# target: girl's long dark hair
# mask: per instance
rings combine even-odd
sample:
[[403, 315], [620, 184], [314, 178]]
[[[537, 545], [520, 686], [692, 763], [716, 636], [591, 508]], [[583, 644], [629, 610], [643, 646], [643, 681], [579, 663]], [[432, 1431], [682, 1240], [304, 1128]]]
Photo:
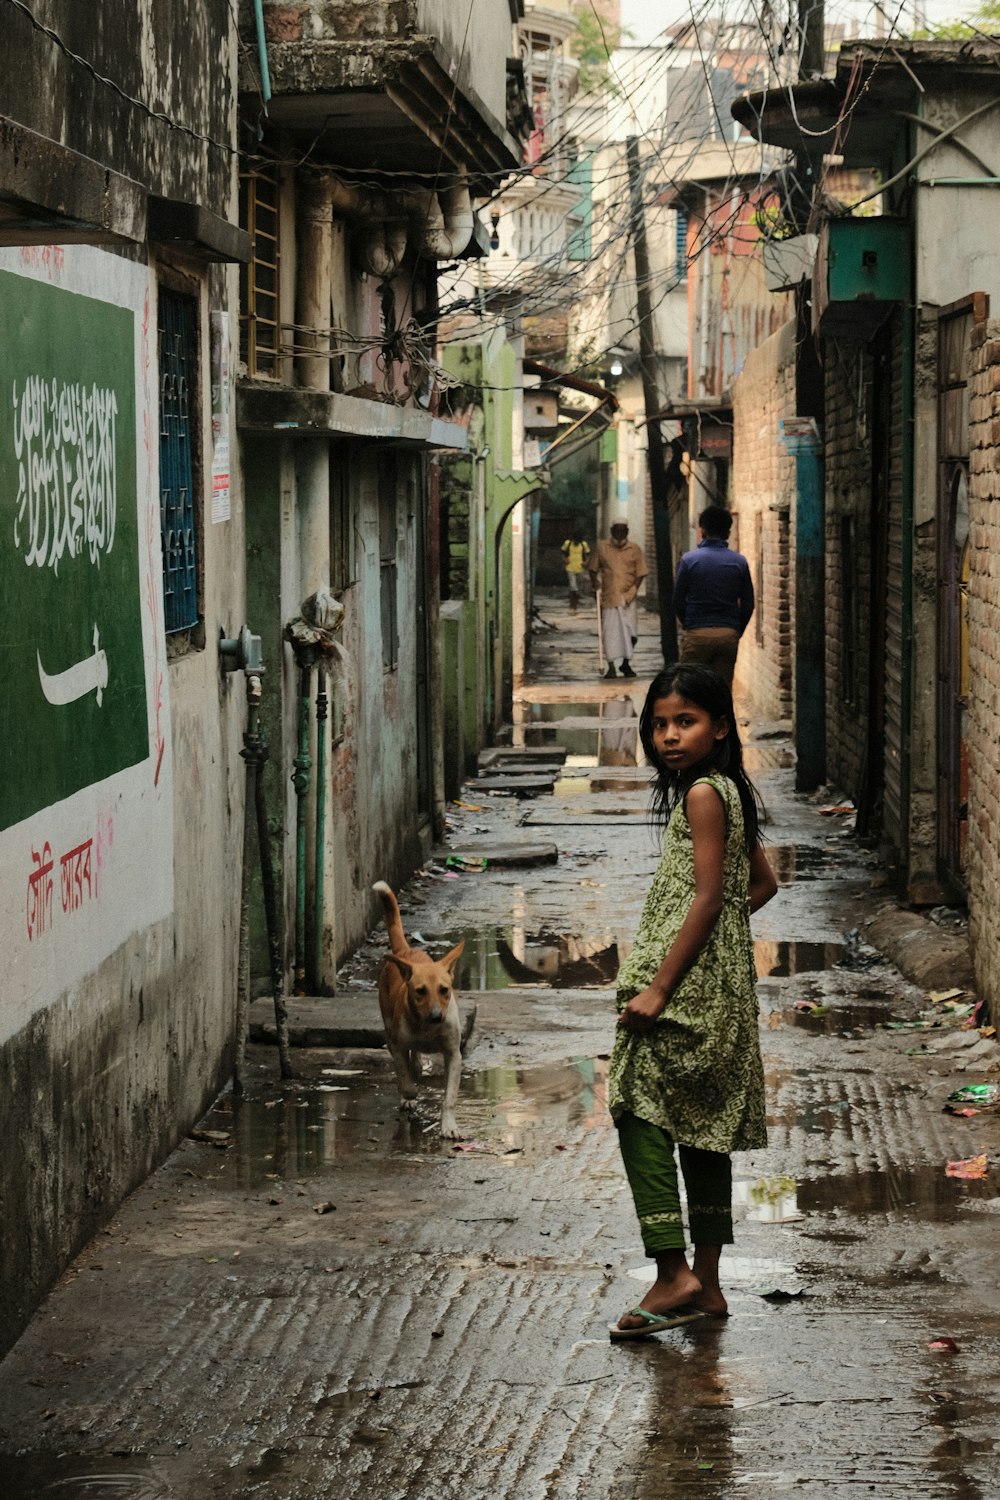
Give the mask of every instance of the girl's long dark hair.
[[[751, 852], [761, 841], [761, 833], [766, 815], [760, 796], [743, 767], [743, 750], [735, 717], [731, 692], [726, 682], [718, 673], [701, 665], [682, 663], [668, 666], [654, 678], [649, 688], [639, 721], [640, 738], [648, 763], [655, 772], [653, 791], [653, 816], [664, 825], [694, 779], [711, 771], [728, 776], [736, 786], [742, 807], [747, 851]], [[656, 702], [674, 692], [705, 711], [716, 721], [724, 721], [729, 729], [726, 737], [716, 742], [710, 756], [699, 766], [681, 775], [670, 770], [657, 756], [653, 740], [653, 710]]]

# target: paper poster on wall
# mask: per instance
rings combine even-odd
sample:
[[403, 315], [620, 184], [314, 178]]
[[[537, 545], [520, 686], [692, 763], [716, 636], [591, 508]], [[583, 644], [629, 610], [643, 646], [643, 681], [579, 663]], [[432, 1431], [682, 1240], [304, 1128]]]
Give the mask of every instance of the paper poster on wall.
[[229, 411], [230, 388], [229, 373], [229, 314], [215, 310], [210, 316], [211, 349], [212, 443], [213, 441], [211, 518], [214, 525], [230, 520], [231, 513]]
[[0, 795], [0, 935], [12, 964], [0, 1004], [0, 1034], [8, 1035], [39, 1006], [79, 980], [130, 935], [169, 912], [172, 904], [172, 807], [159, 530], [155, 342], [149, 272], [91, 247], [0, 250], [0, 717], [9, 730]]

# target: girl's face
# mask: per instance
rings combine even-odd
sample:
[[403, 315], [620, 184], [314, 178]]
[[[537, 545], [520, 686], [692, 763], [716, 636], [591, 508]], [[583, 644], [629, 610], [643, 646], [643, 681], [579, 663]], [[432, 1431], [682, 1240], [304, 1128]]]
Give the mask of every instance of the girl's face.
[[657, 755], [665, 767], [672, 772], [680, 774], [698, 765], [710, 756], [717, 742], [726, 738], [729, 729], [725, 719], [715, 719], [704, 709], [674, 691], [654, 703], [652, 715], [652, 740]]

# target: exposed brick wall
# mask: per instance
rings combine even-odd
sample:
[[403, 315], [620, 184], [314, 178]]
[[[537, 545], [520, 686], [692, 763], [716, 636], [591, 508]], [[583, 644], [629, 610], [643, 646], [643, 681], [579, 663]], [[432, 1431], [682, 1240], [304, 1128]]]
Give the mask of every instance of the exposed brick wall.
[[882, 832], [887, 845], [902, 852], [901, 859], [906, 860], [910, 792], [907, 767], [909, 724], [904, 723], [904, 674], [910, 671], [911, 644], [905, 639], [908, 627], [905, 619], [903, 569], [904, 534], [903, 455], [904, 428], [903, 405], [903, 312], [895, 312], [884, 334], [885, 366], [876, 383], [883, 387], [887, 404], [886, 425], [886, 536], [885, 709]]
[[741, 641], [735, 685], [738, 697], [754, 718], [766, 720], [790, 719], [792, 712], [793, 623], [791, 602], [790, 519], [795, 497], [795, 462], [779, 441], [779, 419], [796, 414], [794, 324], [787, 323], [749, 355], [733, 388], [734, 436], [732, 508], [737, 520], [739, 550], [747, 557], [757, 594], [757, 611]]
[[824, 349], [825, 429], [825, 490], [827, 779], [857, 799], [864, 774], [871, 632], [871, 610], [872, 360], [867, 346], [827, 340]]
[[1000, 322], [993, 321], [973, 332], [970, 419], [970, 564], [968, 603], [969, 653], [968, 746], [969, 771], [967, 883], [973, 956], [979, 992], [989, 999], [993, 1018], [997, 1018], [1000, 993]]

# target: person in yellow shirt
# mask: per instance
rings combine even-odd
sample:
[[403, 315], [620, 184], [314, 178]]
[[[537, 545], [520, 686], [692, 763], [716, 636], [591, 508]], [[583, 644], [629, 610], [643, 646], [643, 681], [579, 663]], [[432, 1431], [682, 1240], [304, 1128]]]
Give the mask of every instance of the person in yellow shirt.
[[580, 582], [590, 555], [590, 548], [581, 531], [576, 528], [570, 538], [563, 542], [561, 549], [564, 558], [569, 594], [569, 604], [570, 612], [577, 612], [579, 602]]

